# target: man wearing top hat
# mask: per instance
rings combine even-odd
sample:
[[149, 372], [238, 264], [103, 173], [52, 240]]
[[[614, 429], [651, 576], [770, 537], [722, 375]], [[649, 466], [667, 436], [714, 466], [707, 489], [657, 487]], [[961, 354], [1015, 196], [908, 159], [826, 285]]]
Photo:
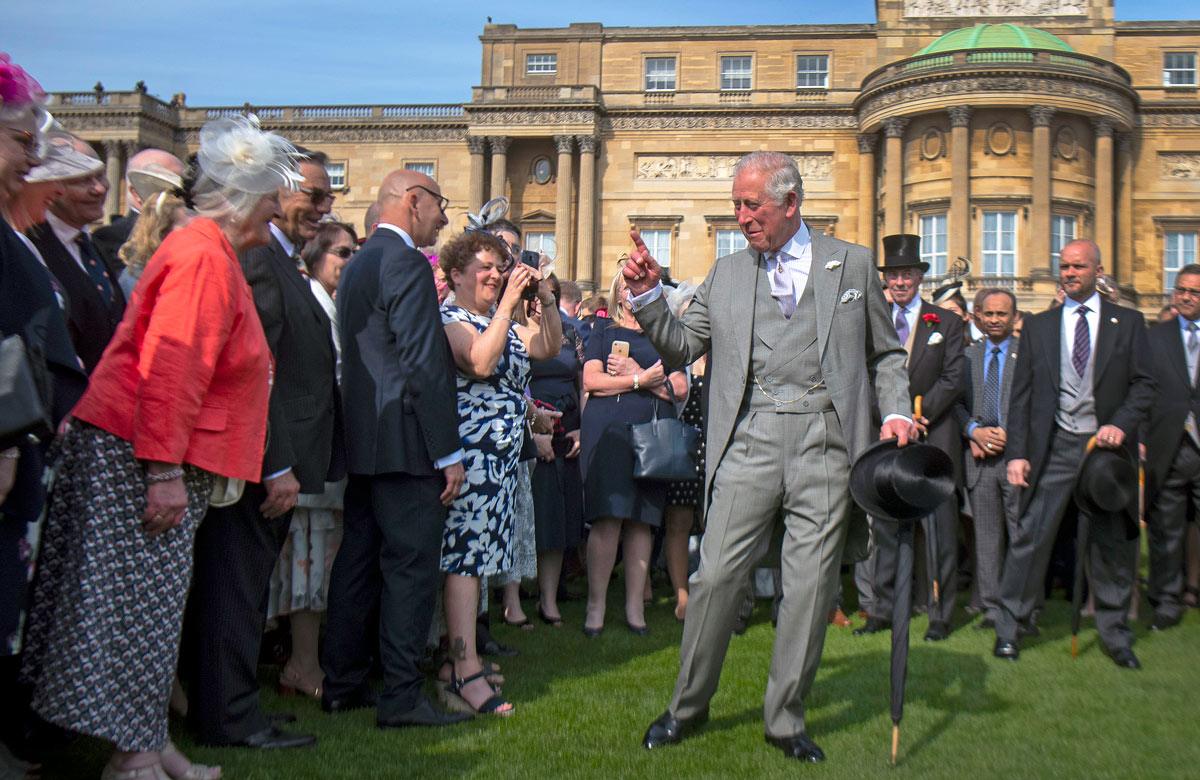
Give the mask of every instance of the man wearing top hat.
[[[1176, 275], [1173, 303], [1177, 316], [1153, 326], [1148, 334], [1151, 351], [1149, 365], [1157, 384], [1158, 394], [1150, 413], [1146, 432], [1147, 468], [1146, 499], [1150, 560], [1148, 597], [1154, 608], [1153, 630], [1163, 630], [1178, 625], [1185, 607], [1182, 599], [1184, 587], [1183, 564], [1185, 537], [1189, 519], [1194, 520], [1200, 498], [1200, 359], [1200, 265], [1190, 264], [1180, 269]], [[1192, 505], [1189, 518], [1189, 497]]]
[[[890, 319], [897, 337], [906, 350], [909, 391], [913, 399], [921, 396], [921, 421], [927, 427], [929, 443], [944, 451], [955, 465], [955, 483], [961, 483], [961, 438], [952, 412], [962, 393], [965, 375], [963, 325], [959, 315], [921, 300], [918, 290], [929, 265], [920, 258], [920, 236], [904, 234], [884, 237], [884, 263], [879, 267], [892, 301]], [[949, 636], [956, 593], [958, 526], [957, 497], [951, 497], [937, 507], [924, 526], [929, 550], [937, 556], [929, 564], [929, 625], [925, 640], [940, 641]], [[867, 623], [855, 633], [872, 633], [889, 628], [893, 607], [897, 552], [895, 526], [875, 526], [873, 594]]]
[[[876, 436], [907, 443], [911, 426], [902, 352], [896, 339], [869, 250], [809, 231], [801, 218], [802, 181], [792, 157], [780, 153], [756, 152], [743, 157], [736, 166], [732, 192], [733, 211], [750, 246], [717, 261], [681, 318], [673, 317], [662, 294], [661, 271], [634, 228], [635, 249], [624, 271], [637, 319], [667, 365], [686, 365], [710, 353], [706, 480], [707, 525], [698, 572], [693, 576], [681, 648], [680, 671], [668, 709], [648, 729], [642, 744], [651, 749], [678, 742], [707, 718], [750, 568], [763, 555], [778, 517], [786, 525], [781, 552], [783, 593], [764, 706], [766, 740], [796, 759], [816, 762], [825, 756], [806, 734], [803, 702], [815, 676], [844, 549], [860, 557], [865, 548], [865, 521], [851, 519], [848, 483], [851, 462]], [[872, 421], [873, 391], [885, 419], [882, 429]]]
[[[1068, 243], [1060, 253], [1060, 283], [1066, 295], [1063, 305], [1029, 317], [1022, 328], [1020, 359], [1015, 362], [1006, 447], [1007, 473], [1010, 484], [1023, 488], [1020, 498], [1020, 519], [1007, 553], [1001, 577], [994, 655], [1016, 661], [1022, 629], [1027, 629], [1043, 583], [1059, 524], [1070, 500], [1090, 439], [1097, 448], [1124, 449], [1136, 463], [1138, 429], [1155, 398], [1155, 383], [1148, 364], [1149, 348], [1142, 314], [1101, 299], [1096, 284], [1102, 269], [1098, 245], [1082, 238]], [[1133, 489], [1123, 512], [1093, 512], [1077, 503], [1082, 522], [1089, 524], [1087, 562], [1095, 603], [1095, 621], [1104, 650], [1120, 668], [1138, 669], [1141, 665], [1132, 650], [1133, 634], [1126, 621], [1136, 572], [1137, 489]]]

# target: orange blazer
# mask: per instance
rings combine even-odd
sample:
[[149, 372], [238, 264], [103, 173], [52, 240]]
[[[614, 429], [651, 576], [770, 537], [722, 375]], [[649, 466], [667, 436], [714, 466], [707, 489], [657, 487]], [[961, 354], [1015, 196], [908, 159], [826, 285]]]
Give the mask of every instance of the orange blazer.
[[214, 221], [199, 217], [168, 236], [146, 266], [118, 328], [91, 377], [88, 389], [71, 414], [133, 443], [136, 458], [173, 463], [188, 463], [216, 474], [255, 482], [260, 481], [273, 362], [250, 290], [231, 244]]

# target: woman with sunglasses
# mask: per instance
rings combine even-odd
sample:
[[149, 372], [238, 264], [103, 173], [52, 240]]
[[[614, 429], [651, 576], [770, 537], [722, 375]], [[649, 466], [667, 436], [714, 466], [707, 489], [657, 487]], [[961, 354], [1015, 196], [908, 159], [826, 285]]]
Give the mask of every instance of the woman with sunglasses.
[[[283, 694], [301, 693], [320, 701], [323, 687], [323, 673], [319, 665], [318, 644], [322, 613], [326, 610], [330, 570], [343, 536], [343, 497], [346, 479], [327, 483], [322, 494], [300, 494], [293, 512], [287, 537], [270, 583], [268, 617], [273, 620], [285, 615], [289, 618], [292, 641], [292, 654], [280, 673], [279, 688]], [[357, 240], [353, 227], [340, 221], [322, 222], [314, 238], [306, 243], [301, 255], [313, 294], [329, 317], [335, 354], [335, 374], [340, 386], [341, 365], [339, 328], [334, 298], [342, 271], [356, 250]]]

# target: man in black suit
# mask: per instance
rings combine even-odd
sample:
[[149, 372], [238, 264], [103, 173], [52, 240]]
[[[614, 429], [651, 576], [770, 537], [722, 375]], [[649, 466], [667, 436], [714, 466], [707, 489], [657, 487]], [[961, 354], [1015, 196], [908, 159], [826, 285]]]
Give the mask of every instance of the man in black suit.
[[[139, 172], [160, 170], [182, 177], [185, 165], [178, 157], [164, 150], [152, 148], [147, 148], [137, 153], [128, 160], [125, 181], [128, 210], [126, 214], [112, 220], [109, 225], [97, 229], [93, 234], [93, 241], [110, 271], [115, 275], [119, 275], [124, 266], [118, 255], [121, 246], [128, 240], [142, 208], [143, 196], [132, 184], [130, 174]], [[164, 184], [164, 188], [170, 185]]]
[[1154, 608], [1153, 630], [1164, 630], [1178, 624], [1183, 614], [1184, 569], [1183, 565], [1186, 531], [1200, 501], [1200, 383], [1200, 265], [1190, 263], [1177, 272], [1173, 300], [1177, 316], [1153, 326], [1147, 335], [1151, 350], [1149, 364], [1159, 391], [1150, 412], [1146, 438], [1147, 466], [1146, 500], [1150, 558], [1149, 599]]
[[[922, 398], [921, 412], [929, 443], [945, 451], [956, 466], [956, 480], [961, 481], [961, 439], [953, 412], [963, 388], [966, 367], [963, 358], [963, 321], [957, 314], [925, 302], [919, 296], [920, 285], [929, 265], [920, 259], [920, 236], [906, 234], [884, 237], [885, 262], [880, 268], [892, 300], [891, 315], [899, 339], [908, 354], [907, 367], [910, 396]], [[929, 575], [939, 586], [929, 588], [929, 627], [924, 639], [937, 642], [949, 637], [956, 592], [958, 508], [956, 495], [942, 504], [925, 522], [925, 533], [937, 553]], [[876, 545], [872, 600], [867, 624], [854, 633], [872, 633], [889, 628], [892, 613], [897, 560], [896, 524], [876, 523], [873, 530]]]
[[[38, 249], [66, 299], [68, 327], [76, 351], [89, 375], [99, 361], [122, 318], [126, 302], [116, 276], [106, 266], [93, 241], [87, 225], [101, 218], [108, 187], [103, 170], [89, 177], [74, 179], [64, 183], [65, 194], [50, 203], [45, 222], [29, 229], [28, 236]], [[76, 150], [93, 158], [98, 157], [90, 144], [75, 138], [71, 144]]]
[[467, 717], [438, 712], [421, 692], [423, 677], [418, 667], [433, 616], [439, 575], [439, 558], [447, 506], [457, 495], [464, 478], [456, 398], [455, 369], [439, 314], [436, 290], [428, 261], [416, 247], [432, 245], [446, 223], [445, 200], [436, 181], [417, 172], [403, 170], [391, 172], [381, 185], [379, 226], [342, 273], [337, 298], [342, 350], [349, 476], [344, 505], [344, 536], [331, 575], [322, 666], [326, 675], [322, 706], [329, 713], [373, 705], [366, 681], [373, 653], [367, 621], [379, 606], [379, 655], [384, 671], [384, 687], [378, 702], [377, 723], [380, 727], [447, 724]]
[[[1001, 578], [994, 655], [1016, 661], [1022, 629], [1028, 631], [1043, 583], [1058, 528], [1068, 504], [1090, 438], [1101, 448], [1126, 448], [1136, 463], [1138, 428], [1153, 402], [1156, 386], [1148, 365], [1148, 347], [1142, 314], [1102, 300], [1095, 287], [1102, 269], [1099, 249], [1093, 241], [1080, 239], [1065, 245], [1060, 254], [1060, 283], [1066, 295], [1063, 305], [1027, 318], [1021, 336], [1021, 352], [1013, 378], [1006, 454], [1008, 482], [1023, 489], [1020, 499], [1021, 516], [1009, 546]], [[1137, 532], [1137, 491], [1123, 513], [1079, 515], [1090, 524], [1088, 562], [1095, 604], [1095, 620], [1104, 650], [1120, 668], [1140, 668], [1127, 618], [1136, 570]]]
[[957, 425], [970, 450], [964, 454], [964, 478], [973, 514], [975, 549], [975, 593], [985, 614], [979, 628], [993, 628], [999, 597], [999, 582], [1006, 541], [1016, 533], [1018, 490], [1008, 483], [1004, 456], [1009, 418], [1008, 411], [1014, 370], [1018, 354], [1018, 339], [1013, 332], [1017, 309], [1017, 299], [1010, 291], [998, 288], [983, 288], [976, 295], [973, 316], [985, 339], [965, 347], [966, 366], [964, 392], [956, 409]]
[[280, 190], [280, 213], [270, 225], [272, 241], [239, 257], [276, 364], [268, 410], [268, 436], [260, 483], [247, 483], [240, 501], [230, 506], [210, 509], [197, 535], [195, 546], [195, 571], [189, 608], [190, 696], [189, 717], [202, 743], [256, 747], [293, 747], [314, 743], [315, 736], [283, 732], [273, 727], [259, 706], [257, 670], [270, 577], [285, 541], [297, 493], [323, 494], [326, 481], [336, 481], [345, 475], [344, 440], [331, 323], [296, 264], [302, 244], [316, 234], [321, 217], [330, 212], [333, 198], [321, 153], [309, 153], [298, 165], [304, 180], [297, 191]]

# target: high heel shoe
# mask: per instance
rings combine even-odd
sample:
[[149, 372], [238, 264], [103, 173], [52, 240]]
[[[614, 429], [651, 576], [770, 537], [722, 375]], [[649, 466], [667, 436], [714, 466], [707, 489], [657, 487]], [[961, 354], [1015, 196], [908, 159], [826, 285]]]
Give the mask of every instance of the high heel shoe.
[[648, 636], [650, 632], [648, 625], [636, 626], [626, 619], [626, 625], [629, 631], [634, 634], [641, 637]]
[[596, 628], [592, 628], [585, 625], [581, 629], [585, 636], [590, 639], [594, 639], [599, 637], [603, 631], [604, 627], [602, 626]]
[[319, 702], [322, 701], [323, 685], [311, 686], [298, 677], [288, 675], [284, 672], [280, 675], [277, 685], [277, 691], [282, 696], [304, 695]]
[[551, 618], [547, 614], [539, 603], [538, 610], [539, 616], [542, 622], [556, 628], [561, 628], [563, 625], [563, 620], [561, 616]]
[[[445, 688], [446, 692], [460, 699], [476, 714], [491, 714], [500, 717], [509, 717], [515, 712], [515, 707], [498, 692], [487, 680], [487, 670], [483, 669], [476, 673], [460, 679], [452, 665], [451, 672], [451, 681]], [[471, 704], [463, 695], [463, 690], [466, 685], [477, 680], [483, 680], [493, 694], [477, 707]], [[507, 710], [500, 710], [507, 705]]]

